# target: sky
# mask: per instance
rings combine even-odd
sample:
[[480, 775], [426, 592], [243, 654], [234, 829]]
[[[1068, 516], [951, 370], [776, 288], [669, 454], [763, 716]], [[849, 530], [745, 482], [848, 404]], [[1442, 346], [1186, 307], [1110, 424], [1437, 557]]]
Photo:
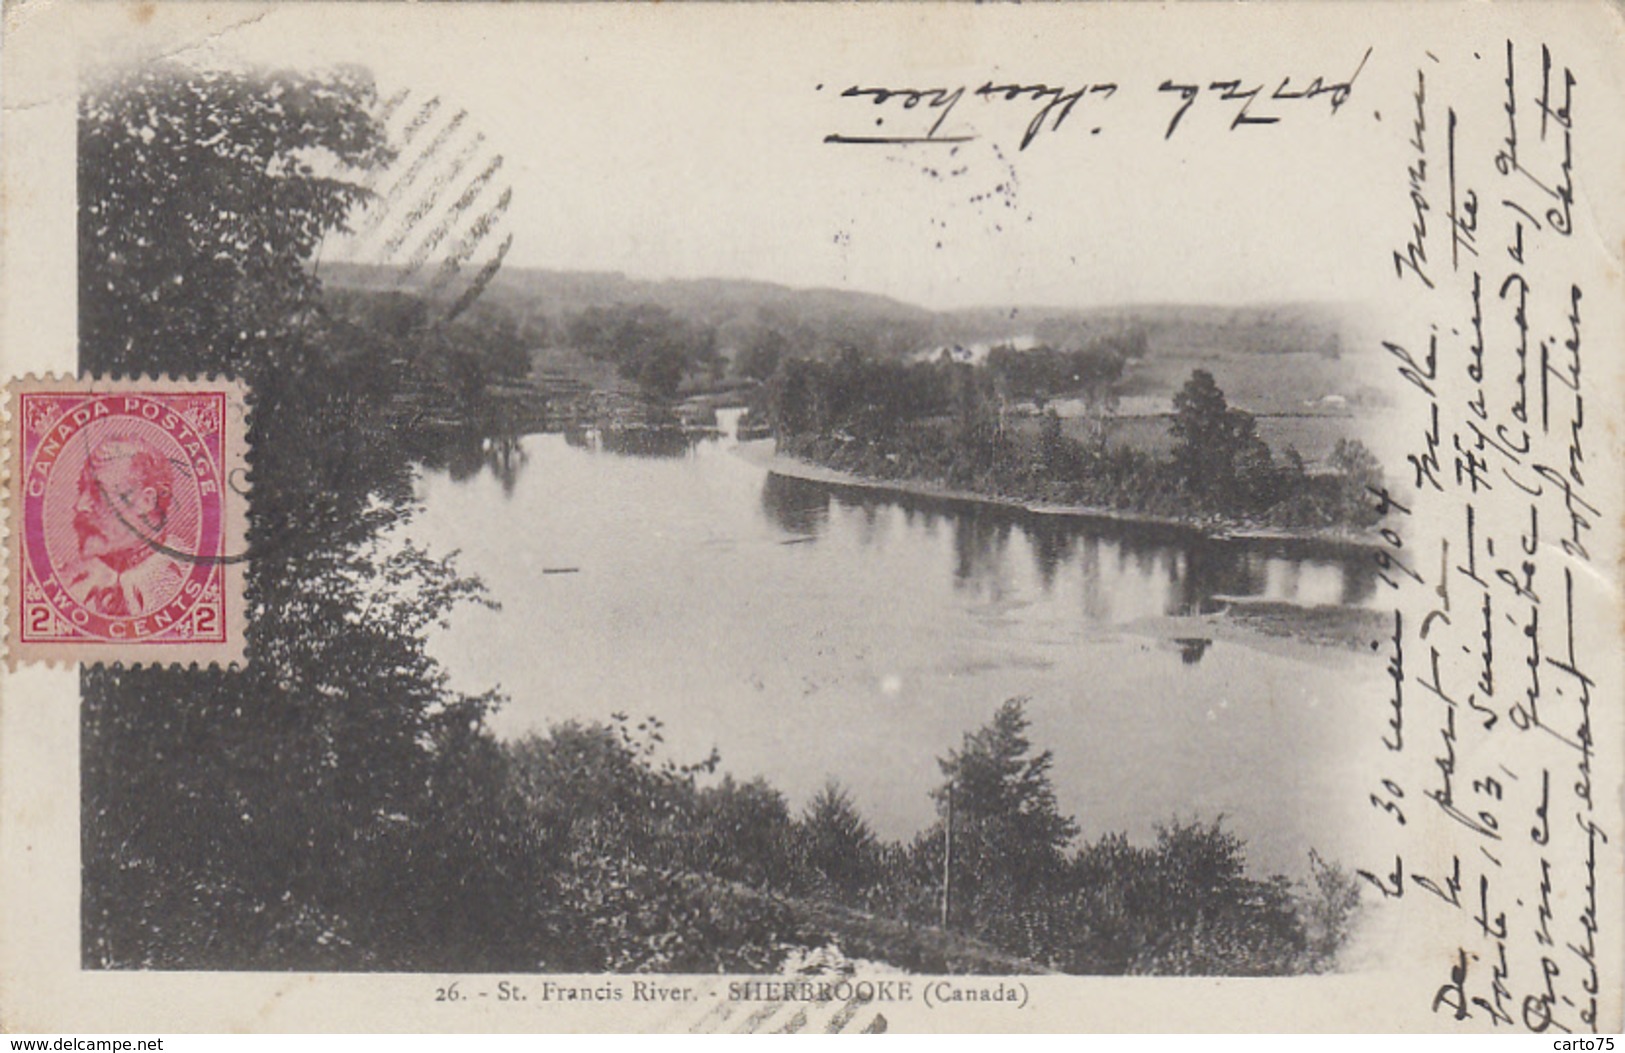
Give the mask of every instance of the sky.
[[[1350, 254], [1383, 252], [1360, 203], [1375, 181], [1394, 191], [1393, 164], [1384, 167], [1376, 111], [1393, 100], [1400, 54], [1377, 49], [1361, 68], [1370, 35], [1332, 32], [1285, 57], [1231, 17], [1227, 47], [1213, 48], [1214, 32], [1172, 33], [1180, 25], [1150, 9], [1138, 11], [896, 8], [873, 12], [744, 8], [459, 7], [454, 21], [439, 7], [263, 11], [247, 5], [219, 8], [205, 27], [166, 10], [115, 45], [124, 54], [165, 53], [196, 63], [314, 68], [349, 62], [370, 68], [384, 98], [406, 87], [413, 103], [441, 97], [440, 122], [466, 109], [459, 136], [478, 134], [505, 162], [490, 190], [513, 189], [502, 232], [514, 234], [506, 265], [618, 271], [645, 278], [728, 277], [870, 291], [937, 308], [1018, 302], [1075, 305], [1127, 302], [1346, 299]], [[1345, 81], [1359, 68], [1349, 101], [1334, 115], [1328, 96], [1281, 105], [1279, 123], [1228, 127], [1240, 104], [1201, 93], [1170, 137], [1163, 136], [1181, 97], [1159, 85], [1241, 79], [1240, 90], [1290, 77], [1294, 86]], [[936, 131], [971, 141], [901, 146], [826, 144], [827, 134], [923, 134], [931, 101], [842, 97], [849, 87], [965, 91]], [[1043, 102], [976, 96], [987, 84], [1055, 87], [1118, 86], [1088, 94], [1022, 150], [1022, 133]]]
[[[483, 155], [505, 159], [482, 204], [511, 187], [512, 199], [486, 255], [512, 232], [506, 265], [623, 272], [639, 278], [729, 277], [877, 292], [936, 309], [1013, 303], [1082, 306], [1130, 302], [1352, 301], [1380, 293], [1393, 279], [1390, 254], [1408, 235], [1405, 135], [1417, 67], [1432, 61], [1414, 42], [1426, 21], [1452, 24], [1463, 55], [1480, 48], [1451, 4], [1382, 21], [1369, 8], [1327, 3], [1266, 11], [1233, 5], [1065, 5], [1034, 7], [679, 5], [287, 5], [274, 9], [244, 4], [160, 11], [101, 45], [89, 59], [163, 54], [205, 64], [318, 68], [347, 62], [370, 69], [384, 98], [406, 87], [412, 104], [439, 97], [438, 122], [466, 110], [458, 136], [484, 135]], [[966, 91], [937, 127], [938, 136], [970, 141], [901, 146], [826, 144], [826, 135], [923, 134], [933, 99], [843, 97], [847, 87]], [[982, 85], [1117, 88], [1089, 93], [1022, 150], [1022, 133], [1041, 103], [975, 95]], [[1293, 101], [1269, 100], [1272, 91], [1349, 82], [1353, 90], [1334, 113], [1330, 93]], [[1231, 126], [1244, 101], [1222, 99], [1229, 81], [1237, 94], [1263, 87], [1248, 115], [1279, 120]], [[1163, 84], [1201, 87], [1171, 135], [1167, 128], [1183, 97]]]

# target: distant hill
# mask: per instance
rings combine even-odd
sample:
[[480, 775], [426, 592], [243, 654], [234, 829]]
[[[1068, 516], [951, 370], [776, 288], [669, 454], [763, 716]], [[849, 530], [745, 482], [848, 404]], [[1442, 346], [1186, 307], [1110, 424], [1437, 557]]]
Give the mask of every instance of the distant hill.
[[[801, 289], [763, 281], [715, 278], [649, 280], [632, 278], [618, 271], [559, 271], [508, 266], [499, 272], [484, 294], [503, 301], [539, 302], [556, 311], [573, 312], [592, 306], [606, 306], [618, 303], [654, 303], [713, 324], [732, 315], [763, 308], [852, 314], [927, 321], [937, 316], [932, 311], [877, 294], [824, 288]], [[344, 287], [381, 289], [398, 287], [398, 268], [349, 263], [329, 263], [321, 273], [325, 282]], [[427, 286], [431, 273], [425, 268], [403, 291]]]
[[[499, 272], [484, 294], [487, 301], [504, 306], [524, 319], [541, 314], [558, 323], [590, 307], [648, 303], [664, 307], [687, 320], [716, 328], [723, 348], [743, 346], [753, 332], [766, 325], [799, 333], [803, 344], [833, 346], [844, 342], [888, 354], [903, 354], [931, 344], [945, 316], [880, 295], [833, 289], [800, 289], [762, 281], [727, 279], [642, 280], [617, 272], [559, 271], [508, 267]], [[401, 287], [399, 269], [356, 264], [328, 264], [322, 271], [323, 282], [339, 288], [416, 291], [427, 285], [427, 275]]]
[[[796, 349], [817, 351], [846, 343], [885, 355], [906, 355], [957, 344], [991, 343], [1023, 337], [1060, 345], [1081, 344], [1095, 337], [1135, 329], [1146, 332], [1150, 357], [1195, 360], [1257, 354], [1311, 353], [1335, 358], [1344, 350], [1346, 325], [1335, 309], [1316, 304], [1213, 305], [1157, 304], [1086, 308], [1018, 306], [935, 311], [873, 293], [823, 288], [796, 288], [764, 281], [719, 278], [644, 280], [617, 272], [561, 271], [508, 267], [499, 272], [484, 297], [523, 319], [545, 318], [558, 325], [589, 307], [639, 303], [656, 304], [689, 321], [716, 327], [723, 349], [743, 347], [763, 328], [774, 327], [792, 336]], [[322, 268], [324, 282], [343, 289], [398, 289], [399, 269], [332, 262]], [[426, 271], [401, 291], [420, 291], [429, 281]]]
[[1332, 305], [1311, 303], [1234, 305], [1176, 304], [1141, 304], [1079, 309], [1035, 306], [957, 311], [953, 316], [958, 328], [978, 340], [997, 339], [1000, 334], [1027, 333], [1044, 343], [1063, 346], [1084, 344], [1095, 337], [1136, 330], [1145, 332], [1152, 354], [1249, 353], [1269, 354], [1310, 352], [1333, 356], [1340, 354], [1349, 323], [1342, 310]]

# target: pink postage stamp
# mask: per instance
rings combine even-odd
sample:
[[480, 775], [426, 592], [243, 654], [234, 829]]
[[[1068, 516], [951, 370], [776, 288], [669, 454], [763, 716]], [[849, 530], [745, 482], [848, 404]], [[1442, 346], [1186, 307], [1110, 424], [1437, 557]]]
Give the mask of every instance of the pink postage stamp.
[[223, 380], [46, 378], [15, 380], [8, 385], [9, 433], [8, 662], [161, 664], [227, 664], [243, 661], [243, 566], [247, 508], [245, 391], [239, 383]]

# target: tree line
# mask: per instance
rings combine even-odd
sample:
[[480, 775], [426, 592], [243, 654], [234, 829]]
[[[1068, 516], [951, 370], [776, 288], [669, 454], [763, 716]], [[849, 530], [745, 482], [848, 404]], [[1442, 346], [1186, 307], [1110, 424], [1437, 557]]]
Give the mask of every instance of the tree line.
[[[783, 360], [761, 391], [752, 412], [771, 425], [782, 452], [874, 478], [934, 482], [945, 487], [1023, 501], [1085, 506], [1192, 520], [1219, 519], [1291, 527], [1358, 528], [1375, 521], [1370, 492], [1382, 484], [1380, 466], [1359, 441], [1340, 439], [1324, 473], [1310, 473], [1295, 448], [1278, 457], [1259, 436], [1254, 416], [1228, 403], [1210, 372], [1197, 368], [1172, 401], [1170, 455], [1109, 440], [1106, 425], [1115, 406], [1114, 388], [1132, 354], [1143, 353], [1143, 336], [1126, 351], [1111, 339], [1070, 351], [1043, 346], [1028, 350], [996, 347], [980, 365], [948, 359], [908, 363], [878, 359], [850, 349], [828, 360]], [[1049, 401], [1074, 396], [1084, 404], [1085, 432], [1073, 438]], [[1026, 399], [1041, 407], [1035, 429], [1012, 421], [1011, 402]]]
[[323, 289], [321, 297], [322, 322], [329, 335], [328, 348], [333, 354], [363, 362], [375, 371], [379, 385], [390, 385], [395, 393], [412, 395], [422, 408], [464, 419], [477, 419], [486, 406], [488, 390], [493, 384], [522, 384], [528, 382], [531, 364], [520, 322], [503, 307], [477, 301], [450, 321], [438, 318], [432, 302], [415, 293], [350, 289]]
[[569, 319], [566, 330], [571, 345], [613, 365], [622, 378], [637, 383], [646, 394], [659, 399], [671, 399], [687, 375], [696, 374], [718, 379], [723, 371], [715, 327], [689, 322], [667, 308], [652, 304], [635, 303], [588, 307]]
[[[1011, 699], [940, 759], [937, 820], [909, 840], [879, 838], [848, 792], [831, 780], [798, 811], [767, 780], [718, 777], [719, 757], [683, 765], [663, 758], [661, 721], [616, 715], [609, 723], [569, 723], [492, 748], [475, 794], [458, 820], [470, 845], [442, 864], [466, 875], [481, 875], [480, 908], [507, 921], [466, 946], [480, 967], [571, 970], [772, 971], [789, 949], [842, 941], [850, 952], [930, 969], [943, 966], [875, 928], [830, 929], [806, 905], [825, 901], [918, 929], [941, 924], [944, 869], [954, 891], [946, 925], [956, 936], [1043, 968], [1090, 974], [1279, 975], [1331, 969], [1358, 913], [1358, 888], [1350, 875], [1314, 856], [1305, 882], [1248, 875], [1243, 842], [1218, 822], [1170, 822], [1147, 847], [1116, 833], [1079, 845], [1077, 821], [1060, 814], [1051, 783], [1052, 753], [1031, 747], [1024, 699]], [[443, 955], [449, 933], [436, 933], [434, 954]]]

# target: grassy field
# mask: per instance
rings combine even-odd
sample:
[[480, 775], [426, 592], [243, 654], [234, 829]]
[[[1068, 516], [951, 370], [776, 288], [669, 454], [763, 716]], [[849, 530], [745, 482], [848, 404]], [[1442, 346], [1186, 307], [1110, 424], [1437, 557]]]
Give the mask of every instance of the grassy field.
[[[1147, 339], [1146, 353], [1129, 361], [1116, 387], [1120, 416], [1108, 422], [1108, 441], [1162, 455], [1170, 453], [1174, 441], [1168, 430], [1174, 396], [1197, 369], [1209, 371], [1231, 406], [1254, 414], [1260, 435], [1278, 457], [1293, 446], [1311, 467], [1325, 460], [1340, 439], [1358, 439], [1370, 445], [1375, 419], [1390, 405], [1390, 397], [1378, 386], [1386, 368], [1380, 347], [1356, 335], [1351, 327], [1329, 317], [1312, 326], [1288, 313], [1277, 319], [1266, 311], [1226, 311], [1215, 308], [1124, 309], [1119, 323], [1141, 327]], [[1055, 402], [1069, 435], [1080, 439], [1089, 433], [1085, 420], [1068, 418], [1082, 407], [1063, 399]], [[1035, 429], [1037, 420], [1025, 419], [1018, 426]]]
[[1171, 398], [1196, 368], [1208, 370], [1231, 404], [1257, 415], [1318, 412], [1341, 413], [1356, 408], [1375, 408], [1386, 403], [1383, 394], [1371, 384], [1373, 371], [1367, 356], [1346, 353], [1333, 357], [1317, 353], [1254, 354], [1229, 352], [1155, 351], [1129, 366], [1119, 392], [1125, 396], [1150, 395]]
[[[1311, 468], [1327, 458], [1341, 438], [1360, 438], [1363, 423], [1358, 417], [1323, 415], [1261, 416], [1257, 418], [1258, 433], [1279, 458], [1290, 447], [1295, 448]], [[1165, 457], [1171, 455], [1174, 445], [1169, 416], [1134, 416], [1114, 418], [1107, 423], [1107, 440], [1110, 445], [1130, 447]], [[1087, 420], [1075, 418], [1063, 418], [1063, 432], [1074, 439], [1086, 439], [1089, 433]], [[1037, 431], [1040, 420], [1035, 416], [1017, 418], [1013, 425], [1020, 431], [1031, 434]]]

